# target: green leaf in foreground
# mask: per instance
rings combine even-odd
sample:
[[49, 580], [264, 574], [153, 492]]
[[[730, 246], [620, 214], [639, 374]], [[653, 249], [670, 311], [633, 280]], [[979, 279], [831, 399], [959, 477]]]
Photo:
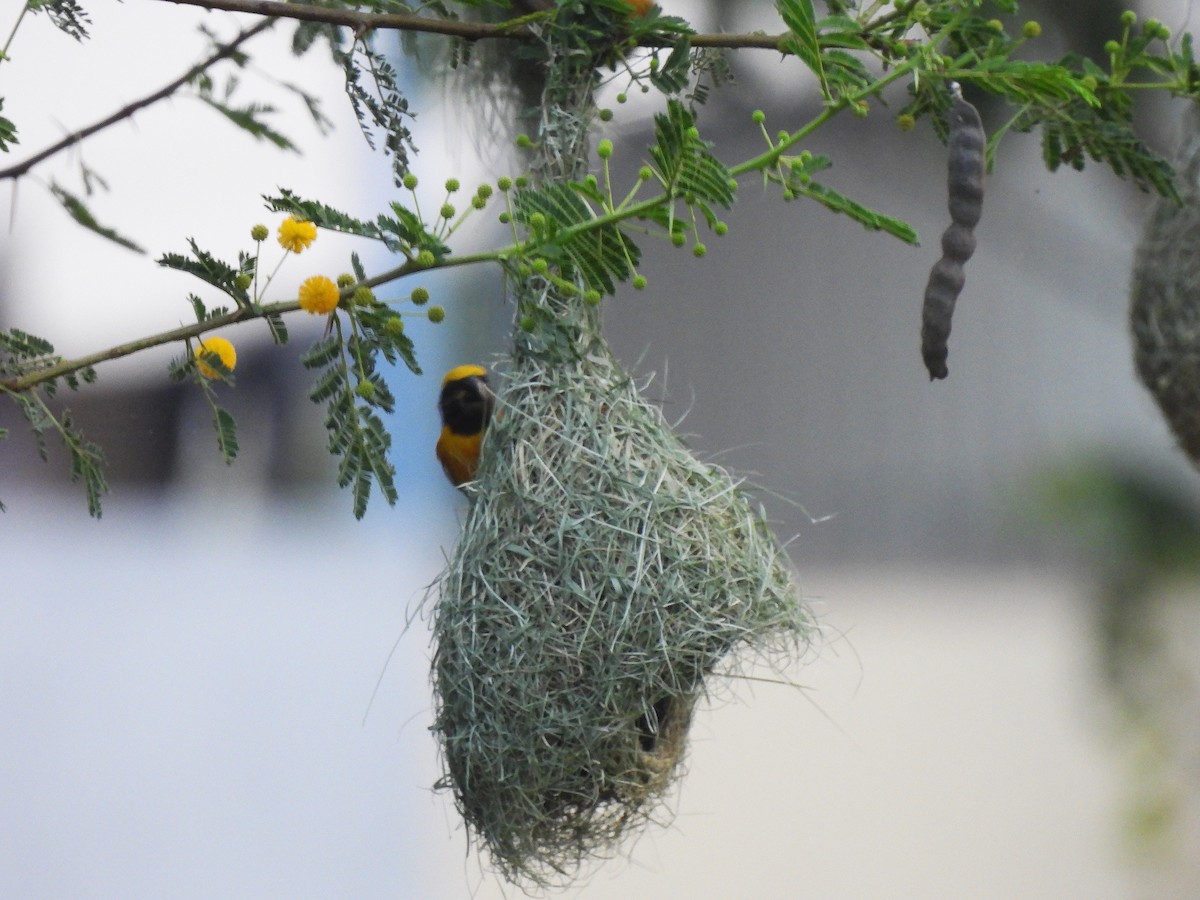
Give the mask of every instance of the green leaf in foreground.
[[792, 187], [796, 194], [815, 200], [834, 212], [846, 214], [869, 230], [881, 230], [912, 245], [919, 245], [919, 237], [915, 229], [904, 221], [878, 212], [862, 205], [833, 189], [815, 182]]
[[121, 235], [113, 229], [102, 225], [98, 222], [82, 201], [78, 197], [54, 183], [50, 183], [50, 190], [69, 215], [80, 225], [96, 234], [135, 252], [145, 254], [145, 250], [133, 241]]

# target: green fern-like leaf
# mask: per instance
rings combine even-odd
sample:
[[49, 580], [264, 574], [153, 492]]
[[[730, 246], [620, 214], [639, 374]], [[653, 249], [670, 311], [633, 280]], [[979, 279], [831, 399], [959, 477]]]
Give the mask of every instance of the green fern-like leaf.
[[102, 237], [137, 253], [145, 253], [145, 250], [132, 240], [121, 235], [117, 231], [98, 222], [85, 204], [75, 195], [52, 182], [50, 188], [51, 192], [63, 208], [78, 224], [90, 231]]
[[695, 197], [728, 208], [734, 203], [734, 189], [730, 171], [712, 155], [709, 144], [700, 139], [696, 131], [694, 115], [680, 101], [672, 99], [668, 104], [666, 113], [655, 116], [655, 143], [650, 152], [663, 184], [670, 196]]
[[796, 193], [817, 201], [832, 211], [845, 214], [859, 223], [869, 230], [877, 231], [881, 230], [913, 245], [919, 245], [919, 235], [907, 222], [878, 212], [860, 204], [841, 193], [824, 185], [811, 181], [805, 184], [792, 184], [792, 190]]
[[273, 340], [276, 345], [283, 345], [287, 343], [289, 339], [289, 333], [283, 317], [277, 314], [271, 314], [266, 316], [266, 321], [268, 328]]
[[214, 427], [217, 437], [219, 449], [226, 464], [232, 464], [239, 450], [235, 420], [227, 410], [218, 406], [214, 406]]
[[[332, 333], [316, 343], [301, 356], [304, 367], [320, 372], [309, 396], [315, 402], [327, 404], [325, 423], [330, 453], [339, 457], [337, 481], [339, 487], [351, 489], [354, 515], [360, 519], [365, 513], [373, 484], [377, 485], [389, 504], [394, 504], [398, 496], [394, 484], [394, 468], [389, 458], [391, 439], [375, 409], [389, 411], [394, 408], [395, 398], [376, 369], [376, 354], [381, 352], [382, 340], [372, 328], [363, 324], [360, 309], [349, 313], [359, 317], [358, 331], [345, 341], [340, 317], [334, 317]], [[354, 379], [359, 383], [370, 382], [373, 389], [367, 396], [355, 392]]]
[[1133, 131], [1130, 115], [1108, 104], [1097, 109], [1081, 99], [1058, 107], [1029, 110], [1014, 123], [1013, 130], [1028, 131], [1037, 125], [1041, 125], [1044, 162], [1051, 172], [1065, 165], [1082, 171], [1088, 159], [1108, 165], [1117, 176], [1130, 179], [1139, 189], [1178, 201], [1174, 169], [1169, 161], [1150, 150]]
[[829, 89], [826, 79], [819, 40], [816, 29], [816, 20], [812, 0], [776, 0], [776, 6], [784, 22], [792, 33], [784, 42], [785, 48], [794, 54], [805, 63], [817, 78], [825, 97], [829, 97]]
[[[0, 114], [0, 152], [9, 152], [12, 146], [18, 143], [16, 124]], [[3, 110], [3, 98], [0, 96], [0, 110]]]
[[90, 18], [81, 5], [74, 0], [27, 0], [27, 8], [34, 13], [45, 12], [54, 26], [79, 42], [89, 37], [88, 28], [91, 24]]
[[534, 214], [541, 214], [548, 226], [544, 244], [537, 249], [539, 253], [562, 267], [566, 276], [577, 273], [588, 288], [611, 294], [615, 292], [617, 282], [627, 279], [640, 258], [640, 249], [626, 237], [615, 223], [591, 227], [583, 231], [572, 231], [573, 226], [591, 225], [595, 218], [592, 207], [569, 185], [552, 183], [536, 189], [530, 188], [516, 192], [513, 199], [515, 221], [530, 228]]
[[692, 62], [690, 42], [685, 34], [672, 48], [665, 63], [651, 72], [650, 80], [656, 89], [667, 95], [680, 93], [687, 86], [690, 76]]
[[[392, 252], [412, 254], [428, 248], [438, 260], [449, 253], [449, 249], [441, 240], [426, 229], [419, 216], [396, 202], [389, 204], [392, 215], [379, 214], [373, 223], [359, 219], [319, 201], [305, 199], [282, 187], [278, 196], [263, 196], [267, 206], [274, 211], [287, 213], [314, 223], [317, 227], [380, 241]], [[366, 274], [355, 270], [359, 280], [365, 280]]]
[[[250, 306], [251, 302], [249, 295], [245, 289], [238, 286], [237, 279], [242, 269], [217, 258], [208, 252], [200, 249], [195, 240], [189, 237], [188, 242], [192, 252], [191, 256], [174, 253], [165, 254], [157, 260], [158, 264], [164, 267], [186, 272], [219, 289], [231, 297], [241, 306]], [[218, 311], [209, 312], [210, 317]]]
[[98, 519], [102, 513], [101, 498], [108, 488], [103, 472], [104, 454], [100, 447], [86, 438], [75, 424], [69, 409], [55, 415], [38, 389], [28, 391], [7, 393], [17, 405], [33, 433], [39, 457], [44, 461], [50, 460], [46, 438], [48, 434], [57, 432], [69, 457], [70, 476], [71, 482], [83, 482], [89, 514]]
[[299, 219], [310, 221], [318, 227], [342, 233], [383, 240], [384, 236], [375, 224], [358, 219], [319, 201], [303, 199], [287, 188], [280, 188], [280, 194], [276, 196], [264, 195], [263, 199], [272, 211], [289, 213]]
[[[396, 70], [384, 55], [373, 51], [364, 42], [349, 51], [334, 48], [334, 57], [343, 69], [346, 93], [365, 140], [373, 150], [376, 146], [376, 131], [384, 135], [384, 152], [392, 158], [394, 180], [398, 186], [408, 170], [410, 154], [416, 152], [406, 122], [411, 118], [407, 100], [399, 88]], [[371, 83], [368, 87], [363, 84], [364, 79]]]
[[342, 343], [337, 335], [330, 335], [316, 342], [306, 351], [301, 356], [301, 362], [304, 367], [310, 369], [317, 369], [328, 365], [339, 357]]
[[224, 116], [235, 125], [256, 139], [266, 141], [281, 149], [293, 152], [299, 152], [298, 147], [285, 135], [273, 128], [265, 121], [265, 117], [276, 112], [275, 108], [269, 105], [255, 102], [236, 107], [217, 100], [210, 96], [201, 95], [201, 99]]
[[0, 350], [13, 357], [25, 360], [54, 359], [54, 346], [47, 340], [33, 335], [19, 329], [14, 328], [0, 332]]

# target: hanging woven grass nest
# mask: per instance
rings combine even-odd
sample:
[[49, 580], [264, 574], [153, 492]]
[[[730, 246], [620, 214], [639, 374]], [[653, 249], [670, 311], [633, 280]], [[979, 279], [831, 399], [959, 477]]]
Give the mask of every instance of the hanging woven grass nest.
[[[465, 823], [503, 876], [524, 887], [569, 883], [586, 861], [611, 855], [626, 834], [661, 809], [662, 796], [678, 777], [695, 703], [748, 652], [775, 662], [790, 661], [816, 628], [800, 598], [789, 563], [758, 510], [725, 471], [696, 460], [613, 356], [601, 333], [599, 306], [586, 302], [584, 275], [564, 264], [552, 278], [515, 263], [509, 270], [518, 324], [475, 480], [464, 487], [472, 501], [455, 553], [436, 585], [434, 682], [444, 773], [440, 786], [452, 791]], [[613, 53], [594, 43], [595, 30], [563, 28], [548, 22], [540, 65], [545, 82], [534, 132], [537, 150], [528, 179], [532, 191], [584, 180], [597, 65]], [[615, 251], [635, 260], [637, 247], [623, 243]], [[581, 16], [622, 10], [583, 6]]]
[[460, 543], [442, 579], [435, 617], [435, 684], [446, 777], [466, 822], [506, 878], [540, 884], [570, 877], [585, 860], [610, 854], [627, 830], [647, 819], [678, 772], [694, 704], [705, 693], [707, 677], [725, 670], [736, 647], [791, 655], [814, 628], [784, 555], [758, 512], [725, 472], [695, 459], [594, 333], [581, 353], [518, 350], [504, 381]]
[[1200, 467], [1200, 252], [1200, 107], [1192, 103], [1185, 113], [1180, 145], [1175, 162], [1179, 204], [1167, 198], [1157, 198], [1145, 226], [1135, 257], [1131, 286], [1130, 320], [1138, 375], [1155, 398], [1185, 454]]

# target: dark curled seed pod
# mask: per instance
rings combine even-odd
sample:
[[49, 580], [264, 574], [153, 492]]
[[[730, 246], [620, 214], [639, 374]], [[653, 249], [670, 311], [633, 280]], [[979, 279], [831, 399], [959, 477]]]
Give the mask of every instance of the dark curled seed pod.
[[1156, 400], [1182, 449], [1200, 467], [1200, 254], [1196, 253], [1200, 243], [1200, 106], [1192, 103], [1184, 114], [1180, 145], [1175, 158], [1176, 183], [1180, 201], [1159, 197], [1153, 204], [1134, 257], [1130, 297], [1130, 320], [1137, 374]]
[[942, 258], [933, 266], [925, 292], [922, 316], [922, 355], [932, 380], [947, 377], [948, 340], [956, 300], [965, 282], [964, 264], [974, 252], [977, 243], [972, 230], [981, 217], [986, 137], [977, 110], [962, 97], [958, 84], [951, 84], [954, 99], [949, 118], [950, 134], [948, 153], [948, 205], [952, 223], [942, 235]]

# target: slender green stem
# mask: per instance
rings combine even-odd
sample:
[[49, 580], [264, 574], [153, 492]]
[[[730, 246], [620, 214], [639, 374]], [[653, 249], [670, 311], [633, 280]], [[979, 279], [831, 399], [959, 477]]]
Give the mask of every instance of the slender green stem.
[[4, 44], [3, 48], [0, 48], [0, 63], [8, 59], [8, 53], [20, 25], [25, 15], [28, 11], [28, 5], [22, 1], [21, 10]]

